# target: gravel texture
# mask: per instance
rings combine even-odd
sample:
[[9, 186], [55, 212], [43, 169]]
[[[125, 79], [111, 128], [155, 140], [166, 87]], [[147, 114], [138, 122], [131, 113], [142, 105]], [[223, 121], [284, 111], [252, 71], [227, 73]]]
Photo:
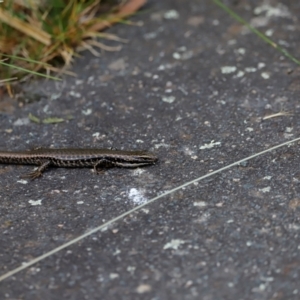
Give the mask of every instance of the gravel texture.
[[[89, 169], [49, 169], [43, 177], [32, 182], [21, 180], [19, 176], [31, 170], [33, 166], [0, 165], [1, 184], [0, 189], [0, 276], [102, 224], [168, 190], [255, 153], [297, 137], [300, 126], [299, 111], [300, 70], [297, 65], [234, 20], [210, 0], [149, 1], [144, 11], [131, 19], [139, 26], [116, 25], [108, 31], [128, 40], [119, 52], [103, 52], [99, 58], [87, 52], [75, 62], [73, 69], [78, 78], [64, 77], [61, 82], [39, 81], [24, 87], [26, 92], [13, 102], [3, 98], [0, 104], [0, 149], [19, 150], [41, 147], [113, 147], [119, 149], [145, 149], [156, 153], [160, 160], [157, 165], [137, 170], [111, 169], [100, 175], [95, 174]], [[263, 155], [203, 180], [155, 201], [107, 227], [0, 282], [0, 299], [75, 299], [149, 299], [153, 300], [186, 299], [216, 300], [221, 299], [259, 300], [300, 299], [300, 179], [298, 143]], [[292, 54], [299, 57], [299, 24], [300, 4], [296, 1], [274, 1], [227, 1], [228, 6]], [[43, 119], [61, 117], [65, 122], [53, 124], [38, 124], [28, 120], [29, 113]]]

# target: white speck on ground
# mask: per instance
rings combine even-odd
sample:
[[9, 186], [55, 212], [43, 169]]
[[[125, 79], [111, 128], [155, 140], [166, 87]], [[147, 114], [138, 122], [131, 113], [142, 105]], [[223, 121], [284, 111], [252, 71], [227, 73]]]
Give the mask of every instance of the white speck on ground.
[[110, 273], [109, 275], [110, 279], [115, 279], [119, 277], [119, 274], [115, 273]]
[[254, 14], [258, 15], [262, 13], [266, 13], [266, 17], [290, 17], [291, 15], [287, 7], [281, 3], [280, 3], [275, 7], [274, 7], [268, 4], [264, 4], [260, 6], [257, 6], [254, 10]]
[[79, 79], [75, 80], [75, 84], [77, 85], [81, 85], [85, 82], [82, 80], [77, 80]]
[[103, 227], [101, 230], [101, 232], [103, 232], [107, 231], [108, 227], [106, 226], [107, 227]]
[[146, 284], [142, 284], [140, 285], [136, 288], [136, 292], [140, 294], [146, 293], [151, 291], [152, 287], [150, 285]]
[[116, 60], [108, 65], [108, 67], [110, 70], [117, 71], [125, 70], [127, 66], [127, 65], [124, 58], [120, 58]]
[[270, 186], [266, 187], [258, 190], [264, 193], [266, 193], [270, 192], [271, 188]]
[[162, 147], [165, 148], [169, 148], [170, 146], [170, 145], [163, 143], [159, 143], [161, 144], [157, 144], [154, 146], [156, 150], [157, 149], [158, 149]]
[[207, 206], [207, 203], [203, 201], [197, 201], [199, 202], [195, 202], [194, 201], [193, 206], [199, 207], [203, 207]]
[[299, 231], [300, 230], [300, 226], [296, 224], [292, 223], [294, 224], [289, 224], [288, 227], [289, 230], [294, 230]]
[[206, 212], [204, 213], [198, 218], [197, 222], [200, 223], [204, 223], [208, 221], [211, 215], [210, 213]]
[[289, 139], [293, 137], [294, 135], [295, 134], [285, 133], [284, 132], [284, 137], [285, 139]]
[[255, 72], [258, 70], [254, 67], [248, 67], [246, 69], [245, 67], [245, 71], [248, 73]]
[[29, 200], [28, 202], [33, 206], [41, 205], [42, 203], [41, 204], [42, 200], [41, 199], [39, 200]]
[[177, 52], [174, 52], [172, 56], [173, 56], [174, 59], [179, 60], [181, 59], [181, 54]]
[[86, 116], [91, 114], [92, 113], [92, 109], [85, 109], [87, 110], [82, 110], [82, 114], [86, 115]]
[[244, 74], [244, 71], [238, 71], [238, 72], [235, 76], [235, 78], [239, 78], [244, 76], [245, 72]]
[[121, 250], [117, 249], [116, 250], [113, 254], [115, 256], [120, 254], [121, 252]]
[[15, 126], [19, 126], [28, 125], [30, 122], [31, 121], [27, 118], [20, 118], [16, 120], [13, 124]]
[[31, 267], [30, 270], [31, 275], [35, 275], [39, 272], [40, 272], [41, 269], [36, 267]]
[[135, 273], [136, 267], [135, 266], [128, 266], [126, 270], [133, 275], [134, 271]]
[[163, 97], [162, 100], [163, 101], [167, 103], [171, 103], [170, 104], [174, 102], [176, 98], [173, 96], [169, 96], [167, 97]]
[[101, 135], [99, 134], [101, 133], [97, 132], [93, 134], [92, 135], [92, 136], [97, 138]]
[[144, 173], [145, 171], [146, 170], [141, 168], [138, 168], [134, 169], [132, 173], [133, 173], [133, 176], [138, 176]]
[[19, 180], [16, 182], [23, 184], [27, 184], [28, 182], [29, 181], [25, 180], [21, 179], [23, 180]]
[[199, 147], [200, 150], [208, 149], [215, 148], [213, 147], [217, 146], [221, 145], [221, 142], [214, 142], [214, 140], [213, 140], [208, 144], [204, 144], [204, 145]]
[[228, 41], [228, 45], [231, 46], [236, 44], [238, 42], [234, 39], [232, 39]]
[[245, 48], [238, 48], [237, 50], [237, 54], [238, 53], [242, 55], [244, 55], [246, 52]]
[[187, 155], [191, 156], [195, 154], [194, 151], [189, 148], [190, 147], [185, 146], [184, 148], [183, 146], [183, 152]]
[[172, 239], [171, 242], [166, 243], [163, 248], [164, 250], [168, 249], [172, 249], [176, 250], [180, 247], [179, 246], [187, 242], [183, 241], [185, 240], [176, 239]]
[[289, 46], [290, 48], [290, 45], [287, 41], [283, 40], [279, 40], [278, 43], [280, 45], [288, 48]]
[[274, 281], [274, 277], [266, 277], [262, 276], [261, 275], [260, 280], [267, 282], [273, 282]]
[[187, 91], [181, 86], [179, 86], [178, 89], [179, 90], [185, 95], [188, 95], [188, 91]]
[[205, 19], [203, 16], [192, 16], [191, 18], [190, 16], [187, 22], [188, 25], [195, 27], [199, 26], [199, 25], [204, 23]]
[[265, 72], [263, 72], [262, 74], [261, 72], [261, 77], [264, 79], [269, 79], [270, 77], [269, 73]]
[[61, 97], [61, 93], [53, 93], [50, 95], [50, 99], [49, 100], [51, 101], [59, 99]]
[[274, 31], [274, 29], [268, 29], [267, 31], [266, 29], [265, 35], [269, 37], [271, 37], [273, 35]]
[[169, 20], [173, 19], [174, 20], [179, 18], [179, 13], [175, 10], [170, 10], [166, 12], [165, 11], [164, 18]]
[[266, 289], [267, 284], [265, 284], [261, 283], [258, 287], [254, 287], [252, 290], [252, 292], [255, 292], [259, 293], [264, 292]]
[[227, 74], [234, 73], [237, 69], [237, 67], [235, 66], [225, 66], [221, 68], [222, 75], [223, 74]]
[[181, 54], [177, 52], [174, 52], [172, 56], [173, 56], [174, 59], [179, 60], [187, 60], [193, 57], [194, 54], [193, 51], [188, 51], [186, 50]]
[[157, 37], [158, 33], [156, 32], [151, 32], [144, 34], [144, 38], [147, 40], [154, 39]]
[[144, 203], [147, 202], [147, 199], [144, 195], [144, 190], [139, 190], [135, 188], [131, 188], [128, 194], [129, 199], [136, 204], [139, 205]]
[[80, 98], [81, 96], [81, 94], [77, 92], [73, 91], [71, 91], [70, 90], [69, 95], [75, 98]]

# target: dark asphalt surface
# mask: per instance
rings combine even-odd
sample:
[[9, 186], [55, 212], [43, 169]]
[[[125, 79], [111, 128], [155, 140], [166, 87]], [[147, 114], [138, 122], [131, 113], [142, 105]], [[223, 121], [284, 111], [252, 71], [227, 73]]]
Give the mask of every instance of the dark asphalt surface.
[[[96, 227], [154, 197], [179, 185], [248, 156], [299, 136], [299, 111], [300, 67], [246, 29], [209, 0], [169, 0], [165, 1], [150, 1], [143, 12], [131, 20], [143, 22], [143, 26], [116, 25], [108, 31], [128, 40], [120, 52], [103, 52], [99, 58], [85, 52], [75, 63], [73, 70], [79, 77], [64, 77], [62, 82], [37, 82], [26, 86], [27, 93], [12, 104], [5, 99], [0, 102], [0, 149], [21, 150], [36, 147], [114, 147], [120, 149], [146, 149], [155, 152], [161, 160], [157, 165], [140, 170], [112, 169], [96, 176], [90, 169], [49, 169], [42, 178], [31, 182], [21, 180], [18, 176], [31, 170], [31, 166], [0, 166], [0, 229], [0, 276]], [[299, 145], [295, 144], [271, 152], [192, 185], [154, 202], [108, 227], [0, 282], [0, 299], [149, 299], [153, 300], [180, 299], [216, 300], [221, 299], [259, 300], [300, 299], [300, 196]], [[275, 1], [226, 1], [229, 6], [293, 55], [299, 58], [300, 3], [293, 1]], [[50, 117], [73, 118], [58, 124], [37, 124], [27, 120], [30, 113], [43, 119]], [[292, 114], [262, 119], [278, 112], [288, 112]]]

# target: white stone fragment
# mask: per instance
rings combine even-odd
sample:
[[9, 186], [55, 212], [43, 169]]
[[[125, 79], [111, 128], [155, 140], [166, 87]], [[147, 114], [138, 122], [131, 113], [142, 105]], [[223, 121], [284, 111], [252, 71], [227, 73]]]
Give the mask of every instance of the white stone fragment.
[[174, 20], [179, 18], [179, 13], [175, 10], [170, 10], [166, 12], [165, 11], [164, 18], [169, 20], [173, 19]]
[[221, 70], [222, 74], [227, 74], [234, 73], [237, 69], [237, 67], [235, 66], [223, 66], [225, 67], [221, 67]]
[[208, 149], [215, 148], [213, 147], [217, 146], [221, 145], [221, 142], [216, 142], [213, 140], [208, 144], [204, 144], [204, 145], [199, 147], [200, 150]]
[[174, 102], [176, 98], [173, 96], [164, 96], [166, 97], [162, 97], [162, 101], [167, 102], [165, 103], [170, 103], [170, 104]]
[[172, 249], [176, 250], [178, 249], [180, 245], [184, 244], [185, 242], [184, 240], [176, 239], [172, 239], [171, 242], [166, 243], [163, 248], [164, 250], [168, 249]]
[[41, 201], [42, 203], [42, 200], [40, 199], [38, 200], [29, 200], [28, 202], [33, 206], [42, 205]]

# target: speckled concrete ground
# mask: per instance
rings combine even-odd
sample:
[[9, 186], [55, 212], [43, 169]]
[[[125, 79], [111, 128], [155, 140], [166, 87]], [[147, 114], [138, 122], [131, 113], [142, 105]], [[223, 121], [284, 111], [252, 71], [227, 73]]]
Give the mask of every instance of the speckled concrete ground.
[[[157, 153], [161, 161], [155, 166], [138, 170], [112, 169], [99, 176], [88, 169], [51, 169], [41, 178], [32, 182], [20, 180], [18, 176], [33, 168], [29, 166], [1, 166], [0, 221], [1, 231], [0, 276], [65, 243], [179, 185], [275, 145], [297, 138], [300, 125], [298, 116], [300, 81], [299, 67], [235, 21], [210, 0], [150, 1], [143, 13], [133, 17], [134, 22], [143, 22], [143, 26], [116, 25], [109, 31], [129, 40], [118, 53], [105, 52], [98, 58], [86, 53], [75, 62], [74, 69], [78, 78], [64, 77], [61, 83], [37, 82], [27, 87], [27, 94], [14, 104], [4, 99], [0, 102], [0, 149], [20, 150], [35, 147], [114, 147], [120, 149], [146, 149]], [[3, 280], [0, 284], [1, 299], [201, 299], [207, 300], [228, 299], [300, 299], [300, 293], [300, 181], [298, 144], [294, 143], [231, 168], [159, 199], [99, 231]], [[293, 55], [299, 58], [299, 24], [300, 3], [293, 1], [275, 1], [228, 1], [229, 6]], [[54, 124], [36, 124], [28, 120], [29, 113], [43, 119], [54, 117], [64, 118], [65, 122]], [[290, 112], [279, 116], [267, 117], [280, 112]]]

